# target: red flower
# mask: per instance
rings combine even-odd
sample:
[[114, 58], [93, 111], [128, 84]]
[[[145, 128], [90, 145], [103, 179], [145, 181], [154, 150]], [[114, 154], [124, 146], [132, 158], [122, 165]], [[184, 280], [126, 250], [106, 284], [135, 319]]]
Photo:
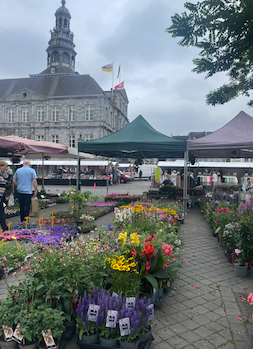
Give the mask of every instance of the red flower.
[[155, 253], [156, 252], [152, 243], [148, 243], [150, 244], [145, 244], [144, 246], [144, 250], [143, 250], [141, 255], [145, 257], [146, 259], [150, 259], [154, 257]]
[[151, 266], [150, 262], [146, 261], [146, 268], [144, 272], [146, 274], [148, 274], [149, 269], [150, 271]]
[[135, 257], [137, 255], [137, 251], [133, 248], [132, 247], [131, 252]]

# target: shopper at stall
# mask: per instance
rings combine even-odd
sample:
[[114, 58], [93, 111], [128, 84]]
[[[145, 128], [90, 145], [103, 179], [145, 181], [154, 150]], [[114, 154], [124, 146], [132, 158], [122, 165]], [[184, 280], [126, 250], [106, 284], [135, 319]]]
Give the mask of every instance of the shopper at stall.
[[29, 216], [30, 207], [31, 203], [31, 199], [33, 195], [32, 191], [34, 186], [34, 195], [36, 198], [37, 194], [37, 176], [35, 170], [30, 167], [30, 161], [26, 159], [23, 163], [23, 167], [17, 170], [14, 175], [13, 182], [17, 187], [19, 203], [20, 207], [20, 214], [21, 222], [24, 221], [26, 216]]
[[6, 180], [4, 178], [2, 174], [6, 171], [7, 167], [7, 162], [0, 160], [0, 222], [1, 226], [4, 231], [8, 229], [7, 225], [6, 224], [5, 214], [4, 209], [4, 205], [3, 201], [4, 199], [5, 193], [6, 187], [5, 189], [6, 184]]

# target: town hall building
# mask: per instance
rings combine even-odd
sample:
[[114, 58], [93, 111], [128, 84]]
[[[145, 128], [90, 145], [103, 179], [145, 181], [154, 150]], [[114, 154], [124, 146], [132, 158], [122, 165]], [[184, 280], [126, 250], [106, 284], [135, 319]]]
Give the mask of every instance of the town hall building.
[[74, 36], [70, 29], [70, 21], [71, 17], [69, 10], [65, 7], [66, 1], [62, 0], [62, 5], [55, 13], [56, 20], [55, 26], [50, 32], [51, 37], [48, 44], [47, 53], [47, 68], [39, 74], [34, 74], [27, 78], [11, 79], [0, 80], [0, 119], [1, 125], [0, 136], [15, 135], [40, 141], [50, 141], [77, 148], [77, 142], [101, 138], [119, 130], [129, 123], [127, 115], [128, 111], [128, 99], [125, 89], [103, 91], [97, 82], [88, 74], [82, 75], [75, 71], [76, 56]]

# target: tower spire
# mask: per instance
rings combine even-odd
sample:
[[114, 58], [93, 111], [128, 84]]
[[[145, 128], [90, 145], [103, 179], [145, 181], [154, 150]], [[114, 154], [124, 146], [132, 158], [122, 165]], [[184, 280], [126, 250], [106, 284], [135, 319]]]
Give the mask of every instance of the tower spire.
[[51, 37], [48, 43], [47, 54], [47, 69], [40, 74], [55, 75], [60, 75], [79, 74], [75, 72], [75, 61], [76, 53], [74, 49], [75, 45], [73, 41], [74, 35], [70, 29], [70, 22], [71, 16], [69, 10], [65, 6], [67, 0], [61, 0], [62, 6], [56, 11], [55, 16], [55, 27], [50, 31]]

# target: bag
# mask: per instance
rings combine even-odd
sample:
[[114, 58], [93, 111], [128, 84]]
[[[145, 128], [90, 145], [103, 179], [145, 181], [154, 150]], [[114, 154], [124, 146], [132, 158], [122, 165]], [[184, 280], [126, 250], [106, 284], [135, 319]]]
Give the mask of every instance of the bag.
[[37, 197], [32, 197], [31, 199], [31, 203], [29, 215], [31, 217], [39, 217], [39, 201]]
[[10, 207], [14, 205], [15, 204], [14, 200], [14, 196], [13, 193], [11, 193], [8, 200], [8, 207]]

